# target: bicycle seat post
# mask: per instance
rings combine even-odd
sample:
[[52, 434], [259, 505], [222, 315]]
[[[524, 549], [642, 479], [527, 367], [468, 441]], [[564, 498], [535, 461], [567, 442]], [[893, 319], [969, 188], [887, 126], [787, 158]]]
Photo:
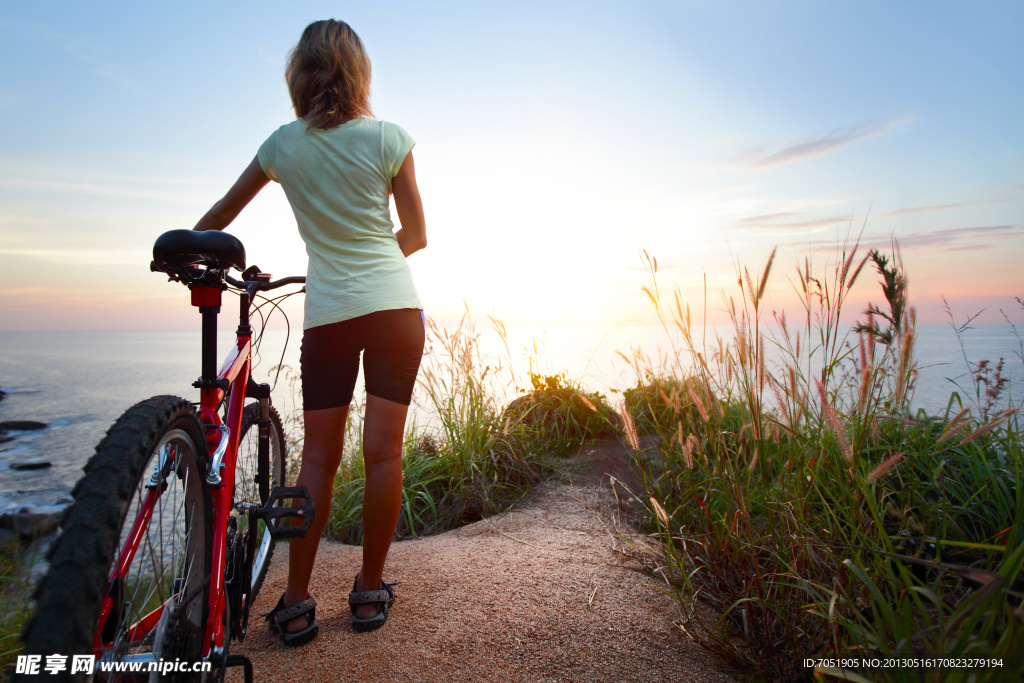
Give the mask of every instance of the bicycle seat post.
[[222, 285], [211, 286], [193, 282], [189, 287], [191, 291], [191, 305], [198, 307], [202, 318], [202, 372], [197, 384], [204, 392], [213, 390], [216, 386], [217, 374], [217, 317], [220, 311], [222, 290]]

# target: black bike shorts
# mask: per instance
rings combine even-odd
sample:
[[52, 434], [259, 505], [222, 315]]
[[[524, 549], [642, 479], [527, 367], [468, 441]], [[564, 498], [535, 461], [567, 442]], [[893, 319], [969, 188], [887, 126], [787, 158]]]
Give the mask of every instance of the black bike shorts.
[[380, 311], [344, 321], [311, 328], [304, 331], [300, 352], [301, 379], [304, 411], [348, 406], [352, 400], [362, 351], [365, 387], [368, 394], [406, 405], [410, 404], [425, 340], [425, 320], [420, 309], [397, 309]]

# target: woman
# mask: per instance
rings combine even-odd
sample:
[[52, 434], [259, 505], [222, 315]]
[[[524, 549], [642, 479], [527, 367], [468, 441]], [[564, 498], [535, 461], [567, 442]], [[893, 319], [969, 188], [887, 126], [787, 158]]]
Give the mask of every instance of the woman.
[[[349, 598], [355, 630], [371, 630], [384, 624], [395, 595], [391, 584], [382, 581], [383, 568], [400, 513], [402, 480], [401, 461], [405, 421], [423, 349], [424, 329], [421, 306], [404, 258], [426, 246], [425, 225], [411, 151], [414, 142], [399, 126], [369, 118], [370, 63], [359, 37], [344, 21], [326, 20], [308, 25], [289, 57], [286, 78], [297, 119], [273, 132], [230, 190], [195, 226], [195, 230], [224, 229], [270, 180], [280, 182], [291, 205], [309, 257], [301, 361], [305, 436], [298, 484], [307, 486], [317, 511], [307, 536], [290, 542], [288, 588], [266, 619], [287, 645], [300, 645], [316, 636], [315, 604], [307, 590], [319, 543], [331, 505], [332, 483], [342, 456], [343, 437], [362, 350], [366, 393], [363, 445], [366, 479], [363, 509], [363, 561]], [[387, 205], [392, 193], [402, 228], [394, 232]]]

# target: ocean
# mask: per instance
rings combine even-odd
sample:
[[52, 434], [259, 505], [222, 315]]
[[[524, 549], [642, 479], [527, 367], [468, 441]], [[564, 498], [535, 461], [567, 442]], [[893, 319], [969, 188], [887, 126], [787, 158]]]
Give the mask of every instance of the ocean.
[[[26, 507], [49, 509], [65, 505], [83, 466], [110, 425], [130, 406], [152, 395], [173, 394], [196, 400], [198, 393], [190, 384], [199, 376], [199, 332], [185, 331], [0, 332], [0, 387], [7, 395], [0, 403], [0, 421], [33, 420], [49, 425], [40, 431], [10, 432], [14, 439], [0, 445], [0, 514]], [[604, 392], [614, 406], [618, 403], [620, 391], [636, 384], [636, 374], [617, 353], [639, 345], [655, 358], [663, 331], [635, 326], [622, 326], [609, 330], [597, 327], [531, 328], [509, 329], [507, 348], [490, 328], [479, 328], [482, 362], [507, 369], [495, 388], [509, 398], [528, 384], [530, 370], [552, 375], [565, 370], [569, 378], [581, 380], [589, 389]], [[948, 324], [919, 324], [917, 358], [920, 373], [913, 405], [932, 414], [944, 412], [952, 391], [973, 390], [964, 355], [971, 361], [1006, 359], [1004, 375], [1010, 377], [1012, 395], [1017, 402], [1024, 391], [1024, 364], [1019, 357], [1021, 344], [1007, 324], [976, 324], [964, 337], [965, 351]], [[286, 331], [268, 329], [255, 373], [258, 381], [274, 381], [270, 371], [281, 359]], [[294, 408], [288, 382], [282, 377], [273, 399], [283, 415]], [[282, 360], [297, 371], [300, 330], [293, 330]], [[45, 460], [53, 464], [45, 469], [19, 471], [9, 467], [13, 462]], [[223, 356], [233, 338], [229, 331], [220, 331], [218, 358]], [[417, 424], [431, 425], [428, 408], [415, 408]]]

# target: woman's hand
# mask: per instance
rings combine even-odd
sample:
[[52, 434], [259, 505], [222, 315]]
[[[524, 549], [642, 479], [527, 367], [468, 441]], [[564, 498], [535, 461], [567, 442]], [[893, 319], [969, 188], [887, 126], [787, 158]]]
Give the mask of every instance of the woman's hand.
[[214, 230], [222, 230], [234, 220], [242, 210], [270, 180], [263, 171], [257, 156], [252, 161], [224, 197], [215, 204], [199, 221], [193, 229], [197, 231]]
[[401, 227], [395, 233], [403, 255], [407, 257], [427, 245], [425, 222], [421, 200], [416, 181], [412, 152], [410, 151], [403, 161], [398, 173], [392, 181], [392, 190]]

